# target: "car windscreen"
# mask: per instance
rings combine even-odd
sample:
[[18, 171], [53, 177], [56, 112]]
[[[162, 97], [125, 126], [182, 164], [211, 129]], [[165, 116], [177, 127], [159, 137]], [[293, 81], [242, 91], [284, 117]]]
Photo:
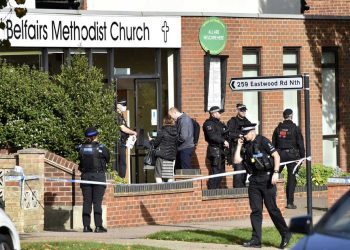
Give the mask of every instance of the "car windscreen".
[[346, 195], [336, 204], [316, 226], [315, 228], [315, 232], [344, 238], [350, 238], [350, 195]]

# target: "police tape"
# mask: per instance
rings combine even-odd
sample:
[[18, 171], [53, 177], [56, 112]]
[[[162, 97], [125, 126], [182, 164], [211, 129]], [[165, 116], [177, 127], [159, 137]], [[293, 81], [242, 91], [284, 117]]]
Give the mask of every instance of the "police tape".
[[[9, 175], [5, 176], [5, 181], [22, 181], [35, 180], [42, 179], [46, 181], [58, 182], [73, 183], [87, 184], [102, 185], [130, 185], [130, 184], [118, 184], [109, 182], [103, 182], [84, 180], [75, 180], [59, 178], [52, 178], [48, 177], [31, 175], [29, 176], [21, 175], [23, 176], [14, 176]], [[189, 182], [208, 179], [233, 175], [242, 174], [246, 173], [245, 169], [240, 171], [236, 171], [228, 172], [217, 174], [207, 176], [203, 176], [184, 180], [182, 180], [171, 182], [172, 183], [177, 182], [175, 183]], [[143, 185], [145, 184], [150, 185], [163, 184], [168, 183], [170, 182], [166, 182], [164, 183], [149, 183], [135, 184], [131, 184], [131, 185]]]
[[307, 157], [306, 157], [296, 160], [285, 162], [280, 163], [280, 166], [282, 166], [290, 164], [296, 162], [296, 164], [293, 169], [292, 174], [295, 175], [297, 171], [299, 166], [301, 165], [304, 160], [311, 161], [311, 156]]
[[[169, 183], [171, 182], [155, 183], [129, 184], [118, 184], [110, 182], [102, 182], [85, 180], [81, 180], [57, 178], [53, 178], [41, 176], [33, 175], [27, 175], [29, 176], [24, 175], [23, 170], [20, 166], [16, 166], [14, 171], [10, 171], [9, 173], [5, 175], [5, 181], [19, 181], [23, 182], [26, 181], [42, 179], [46, 181], [56, 182], [75, 183], [86, 184], [99, 185], [103, 185], [107, 186], [110, 185], [114, 186], [119, 185], [156, 185]], [[234, 171], [217, 174], [205, 176], [202, 176], [184, 180], [179, 180], [170, 183], [180, 183], [197, 181], [215, 178], [228, 176], [241, 174], [245, 174], [247, 170], [241, 170], [237, 171]], [[285, 162], [280, 163], [280, 165], [286, 165], [291, 163], [298, 162], [297, 163], [294, 169], [295, 170], [299, 167], [304, 160], [311, 160], [311, 157], [307, 157], [296, 160]], [[293, 173], [294, 175], [294, 170]]]

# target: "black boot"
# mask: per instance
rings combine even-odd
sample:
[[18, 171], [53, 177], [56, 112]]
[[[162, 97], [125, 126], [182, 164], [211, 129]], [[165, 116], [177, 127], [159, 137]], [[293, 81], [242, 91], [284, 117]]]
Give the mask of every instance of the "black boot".
[[103, 233], [107, 232], [107, 229], [102, 226], [97, 226], [95, 229], [95, 233]]
[[83, 231], [84, 232], [93, 232], [92, 228], [89, 226], [84, 226]]
[[261, 248], [261, 243], [255, 240], [251, 240], [247, 242], [245, 242], [243, 243], [243, 247], [256, 248]]
[[282, 240], [280, 245], [280, 249], [284, 249], [289, 243], [291, 239], [292, 235], [291, 233], [287, 233], [286, 235], [282, 237]]

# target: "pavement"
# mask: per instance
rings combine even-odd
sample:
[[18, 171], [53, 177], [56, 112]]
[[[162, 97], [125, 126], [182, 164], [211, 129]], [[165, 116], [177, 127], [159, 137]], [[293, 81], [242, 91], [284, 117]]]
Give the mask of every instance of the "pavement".
[[[234, 220], [218, 221], [202, 222], [162, 225], [149, 225], [145, 226], [108, 229], [108, 233], [102, 233], [98, 234], [94, 233], [85, 233], [74, 231], [56, 232], [58, 231], [47, 231], [36, 233], [26, 233], [20, 234], [21, 242], [61, 241], [72, 240], [86, 241], [108, 243], [127, 245], [144, 245], [148, 246], [161, 247], [174, 250], [182, 250], [211, 249], [224, 250], [234, 249], [239, 250], [248, 249], [238, 245], [231, 245], [207, 243], [199, 243], [175, 241], [153, 240], [144, 238], [149, 234], [161, 231], [195, 230], [227, 230], [235, 228], [250, 228], [251, 226], [249, 218], [244, 220]], [[297, 205], [297, 209], [286, 209], [285, 217], [287, 224], [289, 224], [290, 218], [307, 214], [307, 207], [306, 198], [295, 198], [295, 204]], [[313, 198], [313, 218], [315, 224], [327, 210], [327, 198]], [[270, 219], [263, 219], [263, 227], [272, 226], [274, 225]], [[275, 247], [267, 246], [263, 246], [261, 249], [265, 250], [276, 249]]]

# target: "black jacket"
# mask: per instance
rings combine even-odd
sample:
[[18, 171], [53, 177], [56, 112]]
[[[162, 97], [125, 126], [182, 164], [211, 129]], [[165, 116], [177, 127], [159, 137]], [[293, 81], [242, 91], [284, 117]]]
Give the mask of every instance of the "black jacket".
[[300, 129], [293, 121], [289, 120], [285, 120], [277, 126], [274, 131], [272, 138], [272, 143], [275, 147], [276, 148], [280, 150], [287, 149], [297, 149], [299, 152], [299, 156], [301, 157], [305, 157], [305, 150], [303, 137]]
[[172, 126], [168, 125], [167, 126], [163, 126], [161, 130], [157, 132], [157, 137], [153, 140], [150, 141], [151, 145], [153, 145], [157, 150], [156, 156], [166, 160], [175, 160], [176, 158], [177, 151], [178, 135], [177, 131], [176, 126]]
[[239, 138], [239, 136], [241, 133], [241, 127], [244, 125], [248, 125], [252, 123], [245, 117], [241, 118], [240, 119], [237, 115], [236, 117], [230, 117], [232, 118], [228, 121], [227, 126], [229, 130], [229, 137], [230, 141], [233, 141]]
[[224, 123], [223, 123], [219, 120], [216, 118], [211, 117], [205, 121], [203, 125], [203, 129], [205, 137], [205, 140], [208, 142], [209, 146], [220, 146], [222, 149], [225, 141], [225, 139], [224, 135], [227, 130], [227, 128]]

